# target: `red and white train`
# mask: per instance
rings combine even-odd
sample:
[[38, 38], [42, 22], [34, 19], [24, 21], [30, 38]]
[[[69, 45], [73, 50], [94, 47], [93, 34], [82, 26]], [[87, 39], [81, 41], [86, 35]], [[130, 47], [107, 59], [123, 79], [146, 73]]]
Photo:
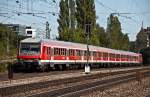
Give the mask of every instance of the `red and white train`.
[[[29, 38], [22, 40], [20, 43], [18, 54], [18, 56], [17, 56], [19, 64], [23, 64], [21, 65], [26, 67], [24, 68], [31, 67], [35, 67], [40, 69], [53, 68], [57, 68], [64, 69], [67, 67], [71, 66], [80, 67], [84, 67], [87, 61], [87, 46], [84, 44], [68, 42], [54, 40], [44, 39], [40, 39]], [[142, 55], [138, 53], [135, 53], [127, 51], [118, 50], [101, 47], [100, 47], [89, 45], [89, 62], [91, 66], [96, 64], [100, 66], [113, 65], [132, 65], [139, 64], [139, 66], [142, 62]]]

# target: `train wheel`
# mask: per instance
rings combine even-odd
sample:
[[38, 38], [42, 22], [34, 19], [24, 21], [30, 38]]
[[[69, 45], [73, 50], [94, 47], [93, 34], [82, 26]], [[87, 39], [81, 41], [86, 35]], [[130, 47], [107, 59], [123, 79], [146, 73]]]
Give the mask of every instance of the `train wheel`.
[[61, 64], [57, 65], [55, 65], [55, 70], [65, 70], [66, 66], [67, 65]]
[[54, 65], [55, 70], [59, 70], [59, 65]]
[[66, 70], [67, 66], [66, 68], [66, 64], [63, 64], [62, 66], [62, 70]]

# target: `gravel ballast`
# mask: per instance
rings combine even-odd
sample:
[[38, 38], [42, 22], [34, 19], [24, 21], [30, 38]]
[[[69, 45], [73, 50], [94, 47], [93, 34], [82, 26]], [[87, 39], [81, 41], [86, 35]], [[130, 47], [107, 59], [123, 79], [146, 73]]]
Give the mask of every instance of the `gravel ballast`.
[[150, 77], [146, 78], [144, 78], [141, 83], [137, 81], [130, 81], [130, 82], [117, 85], [105, 90], [101, 91], [99, 91], [93, 92], [87, 95], [81, 97], [150, 97]]

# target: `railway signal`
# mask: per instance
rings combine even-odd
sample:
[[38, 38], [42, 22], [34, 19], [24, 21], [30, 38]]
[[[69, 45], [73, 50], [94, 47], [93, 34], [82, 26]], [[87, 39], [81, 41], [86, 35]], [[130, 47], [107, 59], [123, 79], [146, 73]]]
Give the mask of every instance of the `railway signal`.
[[86, 52], [87, 58], [87, 64], [85, 64], [85, 72], [86, 74], [90, 73], [90, 69], [89, 60], [89, 53], [90, 55], [89, 48], [89, 35], [91, 32], [91, 23], [87, 23], [86, 25], [85, 23], [85, 31], [87, 38], [87, 54]]

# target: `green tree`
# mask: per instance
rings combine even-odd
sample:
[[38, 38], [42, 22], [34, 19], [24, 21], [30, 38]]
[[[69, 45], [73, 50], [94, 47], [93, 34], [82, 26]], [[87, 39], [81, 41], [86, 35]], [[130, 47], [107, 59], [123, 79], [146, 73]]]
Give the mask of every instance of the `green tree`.
[[124, 34], [123, 39], [123, 44], [122, 49], [125, 50], [130, 50], [130, 43], [129, 39], [128, 34]]
[[[59, 38], [58, 39], [60, 40], [68, 40], [68, 38], [69, 37], [65, 35], [67, 34], [68, 35], [67, 33], [68, 33], [69, 25], [69, 9], [68, 0], [61, 0], [59, 5], [60, 9], [59, 19], [57, 20], [59, 24], [58, 30], [59, 34]], [[67, 39], [65, 38], [67, 37], [67, 38]]]
[[85, 28], [85, 24], [87, 23], [91, 23], [92, 25], [93, 31], [96, 24], [96, 20], [95, 5], [94, 0], [76, 0], [76, 13], [77, 23], [77, 27], [83, 29]]
[[86, 43], [86, 38], [85, 34], [83, 30], [79, 28], [76, 28], [75, 32], [76, 30], [74, 37], [73, 36], [73, 41], [79, 43]]
[[127, 50], [129, 49], [129, 40], [128, 36], [123, 34], [121, 28], [121, 22], [120, 24], [119, 20], [117, 16], [113, 16], [112, 13], [108, 19], [107, 30], [107, 36], [108, 36], [107, 38], [108, 42], [107, 40], [108, 46], [109, 47], [114, 49], [118, 49]]
[[75, 34], [75, 24], [76, 26], [75, 21], [76, 21], [75, 12], [75, 1], [73, 0], [69, 0], [69, 6], [70, 12], [69, 10], [70, 16], [70, 33], [69, 31], [70, 37], [70, 41], [74, 41], [73, 38]]
[[99, 24], [96, 24], [96, 30], [94, 32], [97, 37], [97, 39], [99, 42], [98, 46], [101, 46], [106, 47], [106, 35], [105, 30], [102, 26], [101, 28]]
[[0, 53], [2, 54], [11, 53], [7, 51], [15, 48], [16, 48], [16, 40], [17, 42], [16, 36], [17, 36], [15, 32], [14, 32], [10, 29], [4, 25], [2, 24], [0, 24]]
[[61, 0], [60, 3], [59, 8], [60, 6], [60, 12], [59, 19], [57, 20], [59, 24], [58, 30], [59, 32], [59, 38], [57, 39], [61, 40], [72, 41], [75, 29], [75, 4], [74, 0]]
[[[96, 23], [96, 19], [95, 6], [94, 0], [76, 0], [76, 17], [77, 25], [77, 29], [80, 29], [80, 31], [84, 31], [80, 33], [85, 33], [85, 24], [91, 24], [91, 28], [90, 41], [89, 43], [94, 45], [98, 45], [99, 43], [99, 41], [97, 39], [96, 32], [94, 32], [96, 28], [95, 27]], [[85, 35], [81, 35], [83, 36], [80, 36], [81, 40], [83, 39], [81, 38], [86, 38]], [[82, 40], [84, 41], [80, 41], [86, 43], [86, 39]]]

